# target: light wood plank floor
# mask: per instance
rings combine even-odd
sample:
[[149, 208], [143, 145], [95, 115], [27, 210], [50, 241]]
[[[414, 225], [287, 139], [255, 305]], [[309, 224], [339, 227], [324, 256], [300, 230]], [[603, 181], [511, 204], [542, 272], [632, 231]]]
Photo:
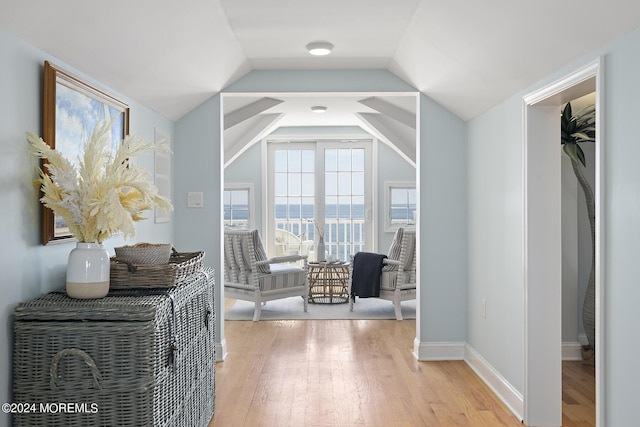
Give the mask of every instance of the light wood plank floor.
[[[301, 321], [238, 321], [225, 323], [225, 333], [229, 351], [227, 360], [216, 365], [216, 413], [208, 427], [364, 426], [523, 426], [463, 361], [417, 362], [412, 355], [415, 321], [371, 320]], [[563, 426], [595, 426], [592, 415], [594, 398], [593, 385], [589, 383], [589, 376], [593, 377], [593, 368], [584, 367], [580, 362], [564, 363], [565, 388], [563, 392]]]
[[573, 362], [565, 362], [563, 364], [563, 427], [595, 427], [595, 368], [592, 366], [584, 365], [581, 361]]

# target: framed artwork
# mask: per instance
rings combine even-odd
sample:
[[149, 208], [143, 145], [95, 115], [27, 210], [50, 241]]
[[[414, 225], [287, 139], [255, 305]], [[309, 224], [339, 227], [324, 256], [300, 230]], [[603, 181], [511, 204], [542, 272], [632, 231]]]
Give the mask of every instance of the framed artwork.
[[[90, 136], [98, 121], [115, 119], [112, 131], [113, 148], [114, 152], [125, 136], [129, 134], [129, 108], [127, 104], [94, 87], [65, 71], [45, 61], [44, 65], [43, 104], [43, 140], [72, 162], [78, 162], [83, 150], [83, 144]], [[42, 245], [73, 239], [64, 220], [48, 208], [42, 205]]]

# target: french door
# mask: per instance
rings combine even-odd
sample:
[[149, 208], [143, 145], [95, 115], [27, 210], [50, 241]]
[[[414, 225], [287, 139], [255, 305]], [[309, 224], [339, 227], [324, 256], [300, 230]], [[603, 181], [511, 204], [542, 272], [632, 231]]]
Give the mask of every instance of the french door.
[[316, 258], [316, 246], [321, 235], [324, 239], [327, 258], [347, 261], [354, 252], [373, 250], [373, 209], [372, 196], [373, 192], [372, 165], [372, 140], [346, 143], [334, 141], [308, 141], [292, 143], [268, 142], [267, 215], [267, 243], [270, 254], [281, 255], [300, 252], [308, 254], [313, 262]]

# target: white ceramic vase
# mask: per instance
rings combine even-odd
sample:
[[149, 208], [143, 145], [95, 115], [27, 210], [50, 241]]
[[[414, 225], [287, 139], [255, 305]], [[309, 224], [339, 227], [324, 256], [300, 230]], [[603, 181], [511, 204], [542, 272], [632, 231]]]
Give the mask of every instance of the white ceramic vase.
[[324, 262], [326, 259], [325, 247], [324, 238], [323, 236], [319, 236], [319, 241], [317, 247], [317, 257], [316, 261], [319, 262]]
[[101, 298], [107, 295], [109, 290], [110, 272], [110, 260], [109, 253], [104, 249], [103, 244], [78, 242], [75, 249], [70, 252], [67, 268], [66, 289], [67, 295], [72, 298], [83, 299]]

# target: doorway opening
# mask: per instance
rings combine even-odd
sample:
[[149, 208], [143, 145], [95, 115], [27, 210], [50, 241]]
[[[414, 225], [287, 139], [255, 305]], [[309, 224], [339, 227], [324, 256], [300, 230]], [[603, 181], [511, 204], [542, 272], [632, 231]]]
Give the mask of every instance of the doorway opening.
[[524, 323], [524, 391], [523, 395], [524, 421], [527, 425], [562, 425], [562, 235], [561, 216], [560, 109], [565, 103], [595, 91], [596, 119], [595, 163], [595, 197], [596, 215], [595, 238], [596, 360], [596, 426], [603, 426], [604, 410], [602, 406], [603, 342], [602, 329], [603, 261], [603, 158], [603, 93], [602, 59], [598, 59], [569, 75], [524, 97], [523, 173], [524, 193], [523, 243]]
[[[221, 100], [223, 123], [222, 142], [223, 156], [222, 193], [230, 194], [228, 206], [224, 206], [225, 223], [242, 224], [260, 229], [269, 256], [277, 254], [280, 249], [287, 253], [301, 251], [313, 260], [317, 242], [316, 224], [324, 231], [329, 257], [346, 261], [355, 250], [385, 250], [391, 246], [394, 232], [383, 228], [384, 221], [376, 219], [375, 210], [379, 210], [381, 219], [384, 183], [413, 181], [416, 188], [419, 176], [417, 163], [419, 95], [415, 92], [327, 93], [248, 93], [222, 93]], [[255, 189], [233, 206], [229, 184]], [[411, 215], [405, 215], [414, 225], [420, 209], [417, 204], [411, 206]], [[387, 172], [376, 163], [378, 149], [388, 166]], [[324, 114], [312, 113], [310, 106], [326, 105]], [[287, 152], [287, 161], [278, 163], [272, 159]], [[315, 158], [312, 162], [307, 156], [314, 145]], [[232, 217], [234, 213], [247, 217], [235, 222]], [[269, 145], [284, 147], [271, 154]], [[287, 236], [281, 243], [278, 239], [280, 234]], [[246, 203], [252, 205], [256, 211], [246, 208]], [[299, 163], [289, 161], [299, 157]], [[369, 147], [361, 151], [362, 144]]]

